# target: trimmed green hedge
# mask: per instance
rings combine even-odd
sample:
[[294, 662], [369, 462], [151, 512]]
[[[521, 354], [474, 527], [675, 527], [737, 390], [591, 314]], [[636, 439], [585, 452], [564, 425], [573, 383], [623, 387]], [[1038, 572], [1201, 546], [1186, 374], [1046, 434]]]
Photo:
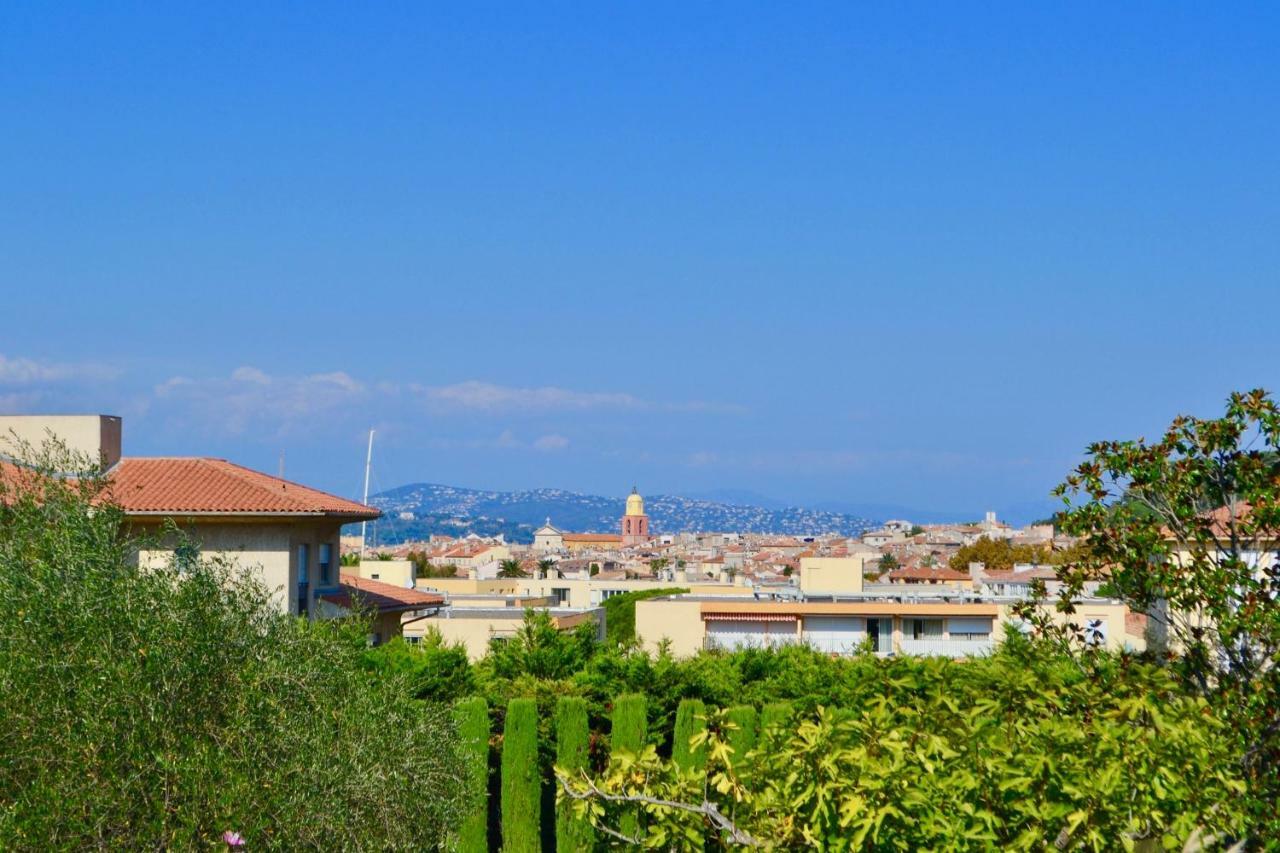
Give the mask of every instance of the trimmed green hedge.
[[488, 810], [489, 741], [490, 725], [487, 702], [481, 697], [471, 697], [458, 702], [454, 709], [457, 723], [459, 747], [472, 787], [458, 830], [457, 848], [460, 853], [486, 853], [489, 848], [487, 836]]
[[745, 769], [741, 764], [745, 755], [757, 744], [758, 714], [754, 706], [744, 705], [729, 709], [726, 713], [727, 719], [736, 727], [729, 730], [726, 740], [728, 744], [733, 750], [731, 758], [740, 776]]
[[[588, 768], [590, 737], [587, 702], [579, 697], [563, 697], [558, 702], [556, 712], [556, 766], [569, 773]], [[588, 822], [575, 818], [568, 799], [557, 803], [556, 820], [556, 845], [558, 853], [569, 853], [592, 850], [595, 832]]]
[[776, 726], [788, 726], [794, 721], [795, 711], [790, 702], [775, 702], [764, 705], [760, 717], [760, 731], [762, 732]]
[[518, 853], [537, 853], [540, 849], [540, 815], [541, 777], [538, 760], [538, 712], [536, 700], [519, 698], [512, 699], [508, 705], [503, 736], [501, 769], [502, 850]]
[[706, 729], [706, 713], [704, 703], [696, 699], [686, 699], [679, 702], [674, 728], [672, 747], [672, 761], [683, 770], [694, 768], [706, 769], [706, 749], [704, 744], [694, 748], [690, 742], [695, 735]]
[[[644, 748], [647, 738], [646, 696], [639, 694], [625, 694], [618, 697], [615, 701], [612, 719], [611, 744], [612, 752], [626, 751], [639, 755]], [[635, 836], [639, 834], [640, 816], [638, 807], [626, 810], [621, 820], [619, 829], [624, 835]]]

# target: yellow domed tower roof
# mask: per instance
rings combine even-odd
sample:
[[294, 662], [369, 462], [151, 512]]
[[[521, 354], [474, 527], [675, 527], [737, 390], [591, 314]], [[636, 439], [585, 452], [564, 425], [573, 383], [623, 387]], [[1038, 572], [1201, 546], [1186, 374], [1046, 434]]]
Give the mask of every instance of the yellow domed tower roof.
[[627, 497], [625, 516], [641, 516], [645, 515], [643, 498], [639, 495], [637, 489], [633, 488], [632, 493]]

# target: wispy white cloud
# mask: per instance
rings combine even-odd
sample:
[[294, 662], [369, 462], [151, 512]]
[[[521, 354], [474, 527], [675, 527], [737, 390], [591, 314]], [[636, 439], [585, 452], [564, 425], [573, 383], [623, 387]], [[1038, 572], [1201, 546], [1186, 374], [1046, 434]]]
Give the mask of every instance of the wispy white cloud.
[[850, 472], [885, 468], [910, 467], [932, 471], [963, 470], [978, 467], [1010, 467], [1024, 464], [1024, 460], [985, 457], [970, 453], [941, 450], [934, 451], [912, 450], [874, 450], [860, 451], [836, 449], [798, 449], [794, 450], [767, 450], [718, 452], [705, 450], [691, 453], [680, 460], [689, 467], [705, 467], [758, 470], [771, 472], [806, 473], [839, 471]]
[[74, 364], [54, 363], [24, 357], [10, 358], [0, 353], [0, 384], [11, 385], [32, 385], [80, 380], [104, 380], [116, 378], [119, 374], [118, 370], [107, 365], [83, 363]]
[[286, 434], [302, 428], [314, 428], [316, 420], [367, 402], [368, 393], [364, 385], [344, 372], [325, 373], [296, 377], [273, 376], [255, 367], [242, 365], [225, 378], [197, 379], [180, 376], [171, 377], [155, 386], [154, 394], [159, 408], [171, 421], [197, 423], [208, 431], [238, 435], [257, 429], [272, 434]]
[[582, 392], [551, 386], [529, 388], [500, 385], [471, 380], [449, 385], [419, 387], [415, 388], [423, 397], [441, 408], [490, 411], [534, 411], [608, 409], [634, 409], [643, 407], [644, 403], [630, 394], [602, 392]]
[[[626, 392], [581, 391], [554, 386], [518, 387], [472, 380], [442, 385], [400, 384], [379, 379], [363, 380], [341, 371], [295, 376], [273, 374], [253, 365], [241, 365], [222, 377], [200, 378], [175, 374], [152, 387], [152, 414], [175, 425], [192, 425], [207, 433], [237, 436], [253, 432], [264, 436], [293, 435], [325, 428], [363, 428], [371, 417], [380, 422], [423, 425], [424, 416], [455, 416], [467, 423], [510, 418], [518, 429], [522, 418], [567, 417], [587, 413], [736, 411], [740, 409], [701, 402], [672, 403], [648, 401]], [[547, 453], [569, 448], [570, 439], [544, 425], [535, 438], [519, 438], [508, 429], [496, 439], [481, 439], [478, 445], [493, 449], [522, 448]]]
[[570, 443], [569, 439], [562, 435], [558, 434], [548, 434], [540, 437], [533, 442], [534, 449], [545, 452], [552, 452], [562, 450], [568, 447]]
[[524, 387], [503, 385], [473, 380], [453, 384], [434, 386], [412, 386], [413, 392], [423, 398], [437, 411], [465, 411], [531, 413], [558, 411], [614, 410], [627, 411], [651, 410], [720, 413], [739, 413], [745, 410], [741, 406], [704, 401], [658, 402], [643, 399], [624, 392], [579, 391], [555, 386]]

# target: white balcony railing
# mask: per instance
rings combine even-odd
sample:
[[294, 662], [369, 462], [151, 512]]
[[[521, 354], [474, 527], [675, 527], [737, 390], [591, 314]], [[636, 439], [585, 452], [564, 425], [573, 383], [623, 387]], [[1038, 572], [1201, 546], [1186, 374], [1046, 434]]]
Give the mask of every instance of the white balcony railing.
[[982, 640], [934, 639], [903, 639], [900, 644], [902, 654], [944, 656], [953, 658], [988, 654], [994, 649], [994, 645], [990, 639]]

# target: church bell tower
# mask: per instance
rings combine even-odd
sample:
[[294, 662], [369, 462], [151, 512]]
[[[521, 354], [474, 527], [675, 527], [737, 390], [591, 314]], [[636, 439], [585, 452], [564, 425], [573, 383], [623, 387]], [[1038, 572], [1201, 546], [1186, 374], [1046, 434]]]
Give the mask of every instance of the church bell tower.
[[649, 539], [649, 520], [644, 509], [644, 502], [637, 489], [633, 488], [632, 493], [627, 497], [625, 514], [621, 520], [622, 545], [627, 546], [637, 545]]

